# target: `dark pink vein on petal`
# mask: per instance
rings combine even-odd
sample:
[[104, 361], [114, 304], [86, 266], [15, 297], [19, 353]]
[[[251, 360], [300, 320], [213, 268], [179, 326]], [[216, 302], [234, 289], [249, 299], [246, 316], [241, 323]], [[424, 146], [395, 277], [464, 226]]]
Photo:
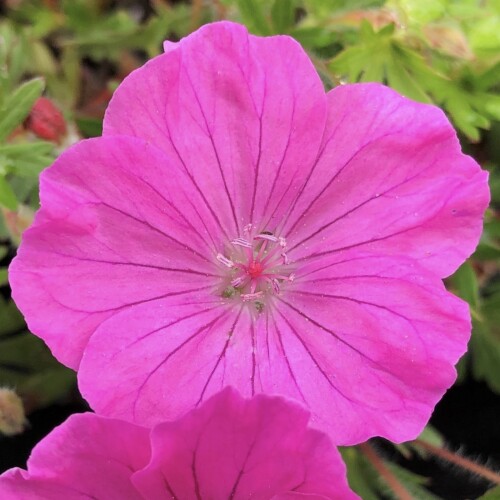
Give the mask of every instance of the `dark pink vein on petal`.
[[[325, 185], [321, 191], [315, 196], [309, 204], [304, 210], [301, 215], [305, 215], [332, 184], [361, 152], [368, 147], [377, 142], [390, 136], [398, 134], [396, 132], [391, 132], [380, 136], [373, 140], [366, 143], [355, 152], [351, 156], [337, 171], [333, 176]], [[289, 232], [292, 232], [299, 222], [301, 218], [296, 218], [296, 220], [289, 230]]]
[[207, 120], [205, 113], [198, 96], [193, 83], [187, 69], [185, 69], [184, 73], [191, 87], [194, 96], [199, 108], [201, 114], [205, 123], [207, 134], [211, 144], [221, 177], [222, 181], [223, 181], [224, 189], [230, 205], [233, 218], [235, 225], [236, 234], [240, 233], [239, 232], [239, 227], [235, 210], [234, 203], [230, 194], [224, 172], [217, 149], [215, 145], [214, 139]]
[[[136, 301], [124, 304], [123, 305], [101, 310], [97, 310], [89, 311], [78, 309], [74, 307], [69, 307], [64, 304], [51, 294], [47, 290], [46, 293], [50, 294], [51, 298], [56, 302], [63, 308], [70, 309], [76, 312], [93, 314], [96, 313], [101, 313], [115, 311], [119, 311], [125, 309], [125, 308], [134, 306], [173, 296], [178, 296], [190, 293], [211, 289], [213, 287], [211, 286], [197, 288], [175, 292], [171, 292], [149, 298]], [[38, 274], [39, 273], [32, 273], [38, 275]]]
[[168, 234], [163, 231], [152, 225], [148, 222], [138, 218], [122, 210], [112, 206], [104, 202], [98, 202], [94, 205], [102, 205], [123, 215], [147, 227], [153, 231], [165, 237], [179, 245], [180, 247], [188, 250], [199, 257], [205, 262], [210, 262], [206, 257], [193, 248], [180, 241]]
[[173, 350], [159, 363], [148, 373], [145, 379], [142, 384], [138, 387], [137, 391], [137, 395], [134, 402], [133, 407], [133, 412], [134, 418], [136, 415], [137, 405], [139, 397], [143, 389], [153, 375], [173, 357], [173, 356], [180, 351], [193, 340], [206, 331], [210, 331], [217, 322], [222, 318], [227, 315], [229, 311], [226, 310], [210, 322], [196, 330], [195, 332]]
[[324, 297], [333, 299], [349, 301], [361, 306], [364, 305], [371, 306], [383, 310], [400, 318], [404, 320], [410, 324], [416, 333], [416, 328], [415, 328], [411, 319], [404, 315], [386, 306], [368, 301], [357, 299], [352, 297], [332, 294], [324, 293], [319, 293], [297, 290], [290, 290], [289, 293], [291, 294], [295, 294], [311, 296], [324, 298]]
[[[172, 208], [179, 217], [184, 221], [188, 228], [192, 231], [203, 241], [205, 241], [202, 235], [195, 227], [178, 208], [178, 207], [165, 197], [155, 186], [133, 172], [125, 171], [134, 176], [134, 178], [141, 182], [147, 186], [163, 201], [171, 208]], [[117, 163], [117, 165], [121, 163], [114, 153], [110, 152]]]
[[[170, 235], [159, 229], [148, 222], [142, 219], [137, 218], [131, 214], [111, 205], [103, 200], [99, 201], [86, 203], [86, 205], [97, 206], [101, 205], [106, 207], [119, 213], [126, 217], [128, 217], [137, 222], [144, 225], [154, 231], [161, 235], [170, 239], [178, 244], [182, 247], [186, 248], [190, 250], [201, 258], [206, 262], [209, 262], [207, 258], [187, 245], [178, 241]], [[84, 184], [90, 193], [91, 193], [99, 200], [100, 196], [89, 186], [76, 174], [74, 174], [76, 179], [80, 181], [83, 186]]]
[[[288, 326], [293, 334], [299, 341], [311, 359], [318, 370], [330, 386], [345, 399], [353, 404], [358, 404], [358, 402], [353, 400], [344, 394], [331, 380], [328, 375], [320, 365], [302, 337], [300, 335], [285, 315], [278, 310], [280, 315]], [[290, 305], [283, 301], [282, 302], [288, 305]], [[333, 335], [338, 338], [334, 333]]]
[[[277, 170], [274, 177], [272, 186], [264, 207], [263, 213], [266, 213], [273, 194], [279, 179], [283, 165], [289, 149], [291, 139], [293, 122], [295, 117], [296, 107], [296, 100], [294, 95], [288, 135], [286, 144]], [[290, 182], [275, 207], [272, 213], [263, 227], [267, 227], [275, 214], [282, 201], [295, 181], [295, 173], [290, 175]]]
[[251, 391], [253, 397], [255, 394], [255, 385], [256, 363], [256, 348], [255, 333], [255, 329], [254, 322], [252, 321], [250, 326], [251, 330], [252, 352], [252, 361], [251, 384]]
[[[259, 133], [258, 150], [258, 154], [256, 163], [254, 167], [254, 176], [253, 191], [251, 205], [250, 216], [249, 221], [252, 222], [254, 217], [255, 202], [257, 190], [260, 167], [261, 158], [262, 154], [262, 139], [263, 121], [263, 117], [265, 106], [266, 97], [267, 89], [267, 80], [264, 75], [264, 94], [262, 108], [260, 114], [258, 115], [259, 125]], [[249, 92], [251, 96], [253, 102], [253, 95]], [[254, 107], [256, 107], [254, 101]]]
[[372, 243], [386, 240], [398, 235], [404, 234], [413, 230], [417, 229], [422, 224], [418, 224], [418, 225], [402, 229], [402, 230], [380, 237], [367, 240], [342, 247], [337, 248], [320, 252], [316, 252], [296, 260], [294, 262], [303, 262], [307, 260], [323, 256], [340, 252], [346, 250], [358, 247], [364, 245], [368, 243]]
[[[205, 205], [216, 222], [220, 229], [227, 239], [229, 238], [216, 213], [206, 198], [196, 181], [193, 175], [188, 168], [177, 147], [174, 141], [173, 141], [167, 117], [166, 108], [168, 103], [168, 99], [165, 104], [165, 108], [163, 116], [165, 126], [167, 133], [167, 138], [182, 166], [185, 173], [202, 199]], [[151, 115], [149, 107], [143, 106], [144, 110], [151, 116], [150, 122], [155, 124], [162, 136], [164, 132], [158, 125]], [[181, 65], [179, 65], [179, 74], [181, 69]], [[179, 81], [179, 76], [176, 80]]]
[[[198, 271], [191, 269], [166, 267], [149, 264], [122, 261], [110, 261], [102, 259], [94, 259], [66, 254], [51, 249], [51, 253], [63, 257], [80, 261], [107, 264], [113, 266], [127, 266], [158, 270], [160, 271], [175, 272], [199, 275], [205, 277], [221, 277], [221, 275], [217, 275], [205, 272]], [[70, 265], [79, 265], [77, 263]]]
[[[221, 306], [218, 301], [215, 306], [210, 308], [205, 309], [186, 315], [147, 332], [125, 346], [123, 349], [128, 349], [139, 343], [148, 337], [160, 331], [165, 330], [184, 321], [192, 318], [212, 311], [216, 309]], [[187, 305], [201, 304], [198, 302], [183, 302], [182, 306]], [[113, 355], [112, 359], [116, 356], [120, 354], [120, 352], [118, 352]]]
[[[346, 346], [358, 354], [369, 362], [373, 366], [378, 370], [383, 372], [398, 380], [399, 380], [397, 376], [382, 365], [378, 362], [371, 358], [365, 353], [352, 345], [330, 329], [311, 318], [298, 309], [293, 306], [284, 300], [280, 300], [290, 308], [309, 322], [317, 327], [321, 330], [329, 334]], [[285, 321], [289, 324], [290, 328], [294, 328], [286, 318], [285, 317]], [[319, 366], [315, 361], [316, 364], [321, 371]]]
[[[326, 148], [335, 137], [339, 128], [342, 124], [349, 111], [347, 111], [341, 119], [339, 119], [336, 126], [325, 141], [319, 152], [317, 157], [303, 185], [297, 194], [288, 211], [288, 215], [284, 217], [282, 226], [284, 226], [293, 212], [298, 202], [305, 190], [309, 182], [321, 159]], [[369, 128], [371, 128], [379, 116], [383, 109], [380, 109], [374, 116], [370, 125]], [[380, 137], [368, 142], [355, 152], [353, 156], [359, 153], [360, 149], [362, 149], [367, 145], [379, 140], [381, 137]], [[297, 217], [295, 222], [292, 227], [288, 232], [291, 232], [293, 228], [297, 225], [301, 217]], [[388, 119], [397, 110], [397, 106], [391, 112], [386, 115]], [[327, 185], [331, 184], [339, 173], [337, 172]], [[303, 213], [304, 213], [311, 208], [312, 204], [311, 203]], [[345, 167], [345, 163], [341, 168], [341, 170]], [[392, 133], [398, 133], [401, 131], [396, 131]], [[325, 191], [323, 190], [319, 196]], [[348, 162], [353, 158], [351, 157]]]
[[429, 166], [412, 176], [407, 178], [395, 185], [380, 193], [378, 193], [370, 197], [366, 200], [360, 203], [341, 215], [323, 225], [308, 236], [304, 238], [292, 247], [288, 249], [289, 252], [306, 242], [337, 222], [352, 214], [356, 211], [374, 200], [380, 199], [394, 190], [399, 188], [412, 181], [423, 174], [428, 170], [434, 167], [436, 161], [429, 165]]
[[162, 473], [162, 475], [163, 481], [167, 490], [171, 496], [171, 500], [179, 500], [178, 496], [175, 494], [171, 486], [168, 481]]
[[234, 499], [242, 478], [245, 473], [245, 467], [255, 447], [256, 443], [257, 437], [254, 437], [246, 455], [231, 491], [229, 497], [230, 500]]
[[200, 492], [200, 488], [199, 481], [197, 475], [196, 467], [197, 447], [193, 452], [193, 457], [191, 465], [191, 469], [195, 490], [195, 492], [197, 500], [202, 500], [202, 497]]
[[222, 359], [225, 358], [225, 355], [230, 342], [235, 332], [235, 329], [241, 315], [243, 307], [241, 307], [236, 318], [232, 325], [229, 333], [225, 342], [222, 350], [217, 358], [215, 365], [210, 373], [197, 401], [194, 406], [198, 406], [202, 401], [209, 384], [219, 365]]
[[282, 336], [282, 333], [278, 326], [277, 322], [273, 316], [273, 319], [276, 333], [278, 337], [278, 340], [281, 351], [289, 372], [294, 384], [302, 399], [307, 406], [307, 402], [292, 368], [285, 349]]

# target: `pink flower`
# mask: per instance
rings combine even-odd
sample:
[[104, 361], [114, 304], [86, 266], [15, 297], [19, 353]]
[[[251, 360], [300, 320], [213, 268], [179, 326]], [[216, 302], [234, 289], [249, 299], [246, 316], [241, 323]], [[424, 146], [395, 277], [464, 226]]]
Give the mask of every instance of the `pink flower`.
[[13, 469], [0, 476], [0, 497], [5, 500], [42, 498], [48, 500], [95, 498], [111, 500], [221, 498], [258, 499], [307, 497], [345, 500], [358, 498], [348, 487], [345, 476], [345, 466], [327, 436], [306, 426], [310, 415], [298, 405], [283, 399], [259, 395], [249, 400], [244, 399], [231, 389], [226, 389], [177, 421], [157, 424], [151, 431], [131, 423], [99, 416], [91, 413], [73, 415], [35, 447], [28, 462], [28, 471]]
[[14, 295], [32, 331], [44, 339], [61, 361], [78, 370], [80, 388], [97, 412], [147, 425], [179, 417], [225, 386], [234, 386], [246, 396], [261, 393], [285, 395], [304, 404], [311, 411], [313, 423], [340, 444], [357, 443], [377, 434], [398, 442], [416, 437], [427, 421], [435, 404], [457, 377], [453, 365], [465, 351], [470, 332], [468, 305], [446, 291], [441, 281], [472, 253], [481, 234], [483, 213], [488, 203], [487, 174], [469, 157], [462, 154], [453, 129], [440, 109], [412, 101], [379, 84], [342, 85], [325, 94], [320, 79], [302, 48], [290, 37], [261, 38], [248, 35], [242, 26], [225, 22], [207, 25], [130, 75], [115, 93], [105, 116], [104, 137], [82, 142], [65, 152], [41, 177], [41, 208], [9, 272]]

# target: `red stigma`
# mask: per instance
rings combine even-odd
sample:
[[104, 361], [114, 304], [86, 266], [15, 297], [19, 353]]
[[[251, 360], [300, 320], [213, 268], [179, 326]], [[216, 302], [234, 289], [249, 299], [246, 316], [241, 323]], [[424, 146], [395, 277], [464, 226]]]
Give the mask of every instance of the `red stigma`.
[[262, 262], [255, 261], [251, 261], [247, 268], [247, 274], [253, 279], [259, 277], [264, 269], [262, 264], [260, 263]]

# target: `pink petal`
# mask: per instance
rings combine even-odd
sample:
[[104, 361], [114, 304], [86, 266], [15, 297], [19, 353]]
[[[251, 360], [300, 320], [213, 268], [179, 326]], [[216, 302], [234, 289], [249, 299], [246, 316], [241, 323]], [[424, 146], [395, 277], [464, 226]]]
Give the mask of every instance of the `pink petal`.
[[30, 329], [45, 340], [60, 360], [76, 369], [89, 337], [102, 322], [126, 308], [161, 300], [164, 307], [172, 307], [186, 300], [186, 295], [203, 303], [217, 301], [216, 297], [207, 294], [195, 299], [197, 291], [211, 289], [214, 275], [218, 273], [211, 241], [205, 238], [207, 224], [196, 212], [196, 195], [184, 192], [185, 175], [172, 169], [167, 179], [157, 165], [167, 165], [168, 161], [159, 150], [131, 138], [103, 138], [80, 143], [63, 154], [52, 167], [43, 173], [41, 183], [42, 205], [33, 227], [24, 233], [22, 245], [10, 269], [10, 279], [14, 298], [26, 317]]
[[200, 409], [191, 412], [179, 421], [159, 425], [152, 432], [152, 459], [147, 467], [133, 476], [133, 483], [146, 498], [164, 499], [173, 498], [273, 498], [277, 495], [293, 492], [322, 496], [333, 499], [344, 499], [357, 498], [348, 488], [345, 478], [345, 468], [339, 455], [325, 435], [307, 428], [308, 413], [298, 406], [282, 399], [258, 396], [250, 400], [242, 399], [234, 390], [226, 389], [206, 402]]
[[74, 490], [68, 486], [60, 484], [51, 480], [47, 480], [43, 478], [32, 478], [24, 471], [20, 469], [11, 469], [0, 476], [0, 492], [2, 500], [60, 500], [63, 498], [66, 500], [88, 500], [88, 495]]
[[312, 264], [297, 274], [294, 288], [281, 298], [269, 328], [268, 337], [275, 341], [259, 345], [259, 376], [264, 382], [262, 390], [283, 393], [300, 400], [311, 410], [313, 424], [328, 433], [338, 444], [351, 444], [361, 442], [374, 434], [398, 442], [415, 438], [428, 420], [435, 405], [456, 378], [456, 372], [453, 366], [465, 351], [470, 334], [470, 318], [467, 304], [446, 291], [441, 281], [409, 259], [389, 257], [372, 257], [352, 252], [316, 265]]
[[322, 84], [310, 60], [297, 42], [288, 37], [261, 38], [249, 35], [243, 26], [227, 22], [221, 22], [204, 26], [180, 42], [177, 48], [152, 60], [129, 76], [116, 91], [106, 113], [104, 135], [126, 134], [140, 137], [162, 148], [170, 159], [175, 159], [189, 174], [193, 183], [192, 191], [201, 190], [205, 197], [205, 205], [215, 210], [230, 239], [240, 236], [242, 228], [249, 223], [256, 223], [263, 229], [277, 224], [283, 211], [303, 181], [317, 154], [324, 128], [326, 100]]
[[412, 256], [425, 267], [444, 277], [452, 273], [475, 249], [482, 230], [482, 217], [489, 201], [487, 174], [469, 157], [462, 154], [456, 135], [442, 111], [435, 107], [414, 102], [379, 84], [361, 84], [336, 87], [328, 96], [330, 113], [321, 154], [304, 189], [295, 201], [281, 233], [292, 242], [289, 251], [290, 258], [299, 263], [309, 258], [321, 258], [344, 249], [360, 248], [375, 254]]
[[[5, 499], [4, 493], [13, 495], [9, 498], [42, 498], [57, 499], [104, 498], [112, 500], [127, 499], [142, 499], [130, 481], [132, 473], [146, 465], [150, 457], [149, 434], [148, 430], [129, 423], [103, 418], [90, 413], [73, 415], [64, 423], [53, 431], [35, 447], [28, 461], [28, 472], [15, 469], [0, 477], [0, 497]], [[27, 496], [18, 495], [25, 490]]]

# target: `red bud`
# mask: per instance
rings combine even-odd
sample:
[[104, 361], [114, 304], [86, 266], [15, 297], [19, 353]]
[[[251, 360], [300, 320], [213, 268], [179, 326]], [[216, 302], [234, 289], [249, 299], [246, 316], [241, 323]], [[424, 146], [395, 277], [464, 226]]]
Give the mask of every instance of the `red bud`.
[[40, 138], [55, 142], [59, 142], [66, 132], [66, 124], [63, 116], [61, 112], [50, 99], [41, 96], [35, 103], [28, 117], [25, 122], [25, 126]]

